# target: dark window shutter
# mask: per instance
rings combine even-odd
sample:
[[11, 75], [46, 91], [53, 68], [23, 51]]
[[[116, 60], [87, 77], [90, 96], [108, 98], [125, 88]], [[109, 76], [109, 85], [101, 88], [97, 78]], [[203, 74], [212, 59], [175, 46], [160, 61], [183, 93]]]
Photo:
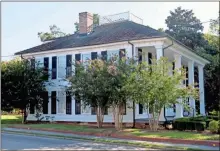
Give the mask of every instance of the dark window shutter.
[[56, 114], [56, 102], [57, 104], [56, 95], [56, 91], [52, 91], [51, 94], [51, 114]]
[[49, 103], [48, 96], [48, 92], [46, 91], [41, 93], [44, 95], [42, 96], [43, 102], [43, 114], [48, 114], [48, 101]]
[[34, 104], [30, 104], [30, 114], [34, 114], [35, 112], [35, 108]]
[[69, 92], [66, 92], [66, 114], [72, 114], [72, 100], [71, 96]]
[[34, 69], [35, 69], [35, 59], [33, 57], [31, 60], [31, 68]]
[[53, 57], [52, 58], [52, 79], [56, 79], [57, 77], [57, 57], [55, 56]]
[[143, 105], [139, 103], [139, 114], [143, 114]]
[[67, 78], [71, 76], [72, 74], [72, 55], [66, 55], [66, 76]]
[[148, 53], [148, 64], [152, 64], [152, 53]]
[[75, 97], [75, 113], [76, 115], [81, 114], [81, 101], [78, 94], [76, 92]]
[[142, 49], [138, 49], [138, 61], [139, 63], [142, 62]]
[[91, 59], [93, 60], [97, 59], [97, 52], [91, 52]]
[[[81, 60], [81, 54], [75, 54], [75, 61], [76, 63]], [[75, 74], [77, 74], [77, 65], [75, 68]]]
[[80, 61], [81, 59], [81, 54], [75, 54], [75, 59], [76, 61]]
[[188, 86], [188, 67], [186, 67], [186, 86]]
[[46, 75], [49, 75], [49, 57], [45, 57], [44, 60], [44, 71]]
[[175, 62], [172, 62], [172, 67], [173, 73], [174, 75], [175, 66]]
[[107, 60], [107, 51], [102, 51], [101, 54], [103, 60]]
[[126, 56], [125, 51], [125, 49], [120, 49], [119, 54], [120, 59]]

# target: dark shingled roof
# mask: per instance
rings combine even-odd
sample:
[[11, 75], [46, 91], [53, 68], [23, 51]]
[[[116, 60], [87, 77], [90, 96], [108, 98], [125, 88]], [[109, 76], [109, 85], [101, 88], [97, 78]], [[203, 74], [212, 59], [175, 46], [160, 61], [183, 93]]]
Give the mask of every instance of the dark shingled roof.
[[118, 22], [99, 26], [95, 27], [93, 32], [88, 35], [82, 36], [84, 35], [75, 34], [63, 37], [57, 38], [49, 42], [42, 44], [38, 46], [34, 47], [18, 52], [15, 53], [15, 55], [31, 53], [40, 52], [59, 49], [70, 48], [88, 46], [104, 44], [112, 43], [131, 40], [138, 40], [140, 39], [155, 38], [168, 36], [164, 33], [158, 31], [150, 27], [135, 23], [131, 21], [121, 21], [123, 22]]

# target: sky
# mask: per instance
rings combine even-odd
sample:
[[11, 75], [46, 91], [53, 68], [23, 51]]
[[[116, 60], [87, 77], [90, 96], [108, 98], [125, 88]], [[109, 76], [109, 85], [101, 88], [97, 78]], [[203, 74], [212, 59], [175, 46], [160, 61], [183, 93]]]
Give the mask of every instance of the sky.
[[[170, 15], [170, 11], [174, 11], [179, 5], [184, 9], [192, 9], [196, 17], [202, 21], [200, 22], [205, 22], [218, 17], [219, 7], [219, 2], [2, 2], [1, 19], [1, 24], [2, 32], [1, 38], [2, 42], [2, 46], [1, 50], [2, 60], [7, 60], [13, 57], [3, 57], [6, 56], [10, 56], [19, 51], [41, 44], [40, 40], [37, 35], [38, 32], [45, 32], [49, 31], [49, 26], [54, 24], [58, 26], [63, 32], [68, 33], [74, 33], [74, 23], [78, 21], [78, 14], [81, 12], [85, 12], [96, 13], [102, 16], [114, 14], [129, 11], [135, 15], [143, 19], [143, 24], [151, 27], [155, 29], [162, 28], [166, 29], [165, 19]], [[204, 28], [204, 32], [207, 32], [209, 27], [209, 23], [203, 24]]]

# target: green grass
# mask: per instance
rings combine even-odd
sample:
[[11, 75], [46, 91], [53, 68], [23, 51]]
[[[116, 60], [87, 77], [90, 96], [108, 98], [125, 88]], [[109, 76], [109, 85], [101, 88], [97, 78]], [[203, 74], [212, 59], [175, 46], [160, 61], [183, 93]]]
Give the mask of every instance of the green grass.
[[[1, 118], [1, 127], [16, 126], [21, 126], [25, 128], [37, 128], [41, 129], [42, 128], [54, 130], [66, 130], [74, 132], [82, 132], [101, 133], [109, 134], [115, 132], [115, 128], [100, 128], [85, 126], [66, 124], [21, 124], [22, 118], [22, 116], [16, 115], [2, 115]], [[215, 134], [205, 134], [193, 132], [171, 131], [173, 130], [166, 131], [162, 131], [154, 132], [146, 131], [139, 129], [126, 129], [121, 132], [116, 132], [125, 135], [130, 135], [143, 137], [154, 138], [171, 138], [178, 139], [197, 140], [219, 140], [219, 135]]]
[[20, 115], [1, 115], [1, 124], [21, 124], [22, 122], [22, 116]]
[[94, 127], [82, 126], [78, 125], [64, 124], [26, 124], [23, 126], [31, 128], [44, 128], [49, 129], [62, 130], [66, 130], [76, 132], [92, 132], [96, 133], [99, 132], [110, 131], [110, 132], [114, 131], [114, 128], [98, 128]]
[[123, 133], [127, 135], [131, 135], [143, 137], [154, 138], [168, 138], [179, 139], [196, 140], [219, 140], [219, 135], [215, 134], [207, 134], [192, 132], [173, 131], [172, 130], [162, 131], [154, 132], [146, 131], [138, 129], [125, 129]]

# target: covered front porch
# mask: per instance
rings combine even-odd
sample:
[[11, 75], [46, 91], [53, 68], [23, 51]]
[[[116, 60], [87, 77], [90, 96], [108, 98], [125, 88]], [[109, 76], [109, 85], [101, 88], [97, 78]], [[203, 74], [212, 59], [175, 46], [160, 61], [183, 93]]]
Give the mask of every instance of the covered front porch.
[[[199, 92], [199, 100], [195, 100], [194, 98], [189, 98], [187, 100], [190, 110], [185, 110], [182, 104], [174, 104], [168, 107], [164, 107], [161, 115], [159, 121], [169, 121], [178, 118], [190, 116], [195, 116], [199, 114], [204, 115], [206, 114], [205, 110], [204, 89], [204, 74], [203, 72], [205, 64], [207, 63], [206, 60], [196, 54], [189, 49], [184, 46], [170, 40], [165, 40], [163, 43], [152, 45], [141, 43], [135, 44], [134, 55], [137, 56], [140, 62], [143, 61], [150, 63], [152, 58], [160, 59], [160, 57], [167, 57], [173, 64], [173, 68], [181, 68], [181, 67], [185, 68], [187, 72], [186, 76], [186, 80], [182, 81], [182, 86], [187, 86], [196, 83], [198, 84]], [[136, 104], [136, 115], [135, 120], [141, 122], [146, 122], [148, 117], [147, 113], [149, 110], [144, 107], [140, 104]], [[178, 101], [182, 101], [180, 98]]]

